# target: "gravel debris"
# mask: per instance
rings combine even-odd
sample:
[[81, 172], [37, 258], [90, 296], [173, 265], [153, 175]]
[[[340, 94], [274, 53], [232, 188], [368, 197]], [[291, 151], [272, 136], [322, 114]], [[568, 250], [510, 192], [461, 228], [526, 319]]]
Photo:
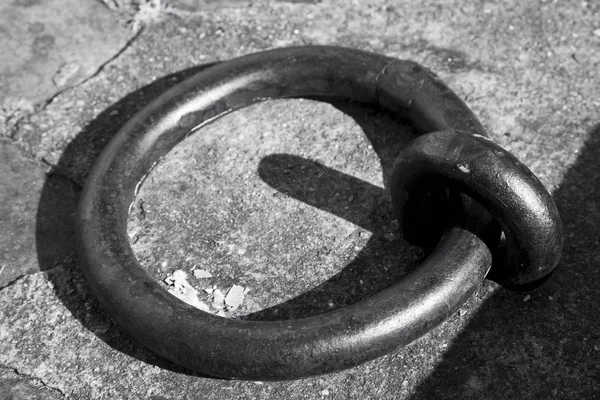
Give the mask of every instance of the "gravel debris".
[[199, 269], [195, 269], [193, 272], [195, 278], [199, 279], [212, 278], [213, 276], [210, 272], [205, 270]]
[[181, 270], [176, 270], [164, 280], [170, 286], [167, 291], [186, 303], [199, 309], [206, 312], [210, 311], [209, 306], [198, 299], [198, 291], [187, 282], [187, 274]]
[[227, 306], [228, 310], [232, 311], [237, 309], [242, 303], [244, 299], [245, 293], [245, 288], [241, 286], [237, 285], [233, 285], [229, 290], [225, 298], [225, 302]]
[[221, 290], [219, 289], [214, 289], [213, 294], [213, 300], [212, 307], [218, 310], [222, 310], [225, 308], [224, 299], [225, 301], [225, 296]]

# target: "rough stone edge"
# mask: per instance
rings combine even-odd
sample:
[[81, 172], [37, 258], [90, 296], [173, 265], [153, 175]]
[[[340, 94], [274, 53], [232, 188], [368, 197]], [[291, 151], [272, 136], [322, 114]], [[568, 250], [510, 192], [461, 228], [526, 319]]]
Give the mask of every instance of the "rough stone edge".
[[48, 385], [43, 380], [21, 372], [16, 368], [11, 367], [0, 363], [0, 379], [13, 378], [18, 379], [25, 382], [30, 385], [38, 389], [41, 389], [49, 392], [56, 396], [67, 399], [67, 395], [59, 389]]

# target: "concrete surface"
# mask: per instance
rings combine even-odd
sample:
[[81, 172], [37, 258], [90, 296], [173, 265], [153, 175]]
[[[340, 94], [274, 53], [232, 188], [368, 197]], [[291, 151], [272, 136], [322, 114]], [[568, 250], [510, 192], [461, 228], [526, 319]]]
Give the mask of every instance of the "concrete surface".
[[100, 66], [116, 54], [113, 49], [123, 47], [131, 34], [126, 28], [120, 25], [109, 10], [98, 2], [92, 1], [64, 0], [15, 0], [0, 2], [0, 29], [3, 39], [0, 43], [0, 104], [8, 108], [14, 103], [23, 102], [40, 103], [66, 88], [79, 83], [97, 71]]
[[[78, 196], [78, 191], [73, 190], [70, 184], [61, 179], [47, 177], [45, 173], [46, 167], [38, 161], [26, 158], [20, 152], [8, 139], [2, 138], [0, 142], [0, 204], [5, 205], [0, 210], [0, 247], [3, 251], [0, 255], [0, 267], [4, 269], [0, 275], [0, 287], [4, 287], [22, 275], [40, 271], [40, 265], [46, 264], [44, 260], [52, 261], [66, 257], [73, 251], [73, 247], [54, 241], [54, 245], [49, 243], [36, 251], [36, 236], [63, 238], [73, 234], [72, 215]], [[64, 195], [62, 204], [53, 204], [53, 210], [60, 209], [60, 212], [49, 212], [42, 218], [38, 218], [39, 196], [43, 187], [49, 185]], [[67, 219], [61, 217], [68, 214]]]
[[[142, 15], [132, 8], [138, 34], [117, 7], [101, 9], [119, 26], [127, 28], [132, 41], [114, 44], [106, 58], [93, 60], [96, 70], [64, 91], [48, 92], [33, 103], [15, 102], [0, 111], [2, 169], [0, 175], [2, 270], [0, 274], [0, 398], [218, 399], [227, 398], [427, 399], [431, 398], [550, 399], [600, 397], [600, 283], [600, 77], [600, 5], [592, 2], [564, 3], [546, 1], [496, 2], [351, 2], [335, 1], [258, 3], [203, 11], [201, 6], [156, 3]], [[541, 287], [529, 293], [512, 293], [487, 280], [458, 313], [420, 340], [379, 359], [340, 373], [289, 382], [243, 382], [204, 378], [159, 358], [130, 337], [101, 310], [78, 271], [71, 226], [76, 200], [89, 169], [107, 141], [129, 117], [169, 87], [211, 63], [260, 50], [298, 44], [331, 44], [360, 48], [418, 61], [436, 71], [476, 111], [493, 139], [523, 160], [550, 189], [563, 217], [566, 234], [565, 254], [555, 274]], [[144, 266], [160, 281], [176, 270], [206, 269], [214, 276], [209, 279], [187, 279], [198, 289], [215, 287], [225, 291], [235, 283], [250, 289], [240, 309], [228, 316], [261, 319], [290, 318], [326, 311], [371, 295], [418, 266], [425, 253], [405, 242], [391, 217], [385, 183], [396, 152], [414, 136], [410, 127], [392, 116], [359, 104], [298, 99], [266, 102], [224, 117], [182, 142], [160, 163], [143, 186], [128, 225], [132, 246]], [[22, 0], [3, 7], [22, 7]]]

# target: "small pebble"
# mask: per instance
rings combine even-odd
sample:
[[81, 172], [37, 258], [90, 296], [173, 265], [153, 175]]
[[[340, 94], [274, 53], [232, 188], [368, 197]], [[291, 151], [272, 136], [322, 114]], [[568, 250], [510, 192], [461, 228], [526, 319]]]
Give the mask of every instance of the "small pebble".
[[237, 285], [233, 285], [229, 290], [224, 300], [229, 310], [236, 310], [242, 303], [244, 299], [245, 292], [244, 291], [244, 287]]
[[593, 32], [593, 33], [595, 36], [600, 37], [600, 28], [596, 29]]
[[224, 302], [225, 296], [220, 289], [215, 289], [213, 292], [213, 302], [212, 304], [214, 308], [219, 310], [224, 308]]
[[211, 278], [212, 276], [213, 275], [209, 272], [205, 270], [199, 269], [197, 269], [193, 271], [195, 278], [200, 279]]
[[523, 299], [523, 302], [526, 302], [530, 300], [531, 299], [531, 295], [527, 294]]

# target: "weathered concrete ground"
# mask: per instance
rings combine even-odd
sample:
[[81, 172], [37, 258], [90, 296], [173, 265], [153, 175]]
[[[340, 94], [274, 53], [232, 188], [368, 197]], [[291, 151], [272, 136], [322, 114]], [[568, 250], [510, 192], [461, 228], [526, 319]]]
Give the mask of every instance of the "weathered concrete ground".
[[[0, 398], [208, 398], [353, 398], [494, 398], [599, 398], [600, 388], [600, 158], [600, 6], [593, 2], [564, 3], [545, 1], [511, 2], [347, 2], [343, 1], [258, 3], [226, 2], [231, 8], [216, 8], [211, 1], [178, 1], [133, 14], [138, 35], [122, 24], [132, 15], [116, 6], [96, 10], [104, 25], [114, 23], [114, 37], [106, 41], [97, 29], [93, 40], [104, 41], [104, 56], [75, 54], [64, 48], [33, 54], [30, 63], [41, 63], [39, 53], [62, 61], [29, 68], [49, 83], [58, 72], [60, 87], [48, 85], [35, 96], [17, 89], [2, 97], [0, 155], [0, 263]], [[72, 215], [86, 175], [103, 147], [125, 121], [164, 90], [210, 63], [269, 48], [306, 44], [333, 44], [364, 49], [421, 62], [440, 74], [470, 105], [488, 129], [492, 138], [524, 161], [550, 189], [562, 213], [566, 235], [565, 253], [556, 273], [543, 286], [527, 294], [507, 291], [488, 281], [454, 317], [418, 341], [387, 356], [343, 372], [297, 381], [260, 383], [207, 379], [163, 360], [136, 342], [102, 311], [80, 275], [73, 251]], [[385, 183], [395, 155], [413, 136], [410, 126], [392, 116], [359, 104], [298, 99], [267, 102], [230, 115], [197, 132], [173, 150], [153, 172], [140, 191], [129, 225], [132, 246], [144, 266], [160, 281], [179, 268], [189, 273], [188, 281], [199, 289], [215, 287], [225, 291], [235, 283], [250, 289], [236, 314], [259, 319], [290, 318], [322, 312], [367, 297], [400, 278], [423, 258], [423, 252], [403, 241], [392, 218]], [[1, 88], [29, 84], [22, 72], [2, 65]], [[72, 62], [86, 68], [66, 78], [59, 68]], [[213, 278], [193, 279], [192, 269], [209, 270]], [[13, 1], [10, 7], [39, 7], [35, 1]], [[70, 46], [56, 31], [45, 40]], [[21, 9], [16, 13], [25, 26], [32, 16]], [[200, 299], [211, 303], [209, 293]]]

